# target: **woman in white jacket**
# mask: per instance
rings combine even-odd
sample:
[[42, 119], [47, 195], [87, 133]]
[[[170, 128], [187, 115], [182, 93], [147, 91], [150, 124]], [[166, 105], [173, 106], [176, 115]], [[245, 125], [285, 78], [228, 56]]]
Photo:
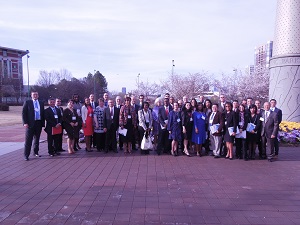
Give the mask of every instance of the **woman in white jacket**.
[[[152, 129], [152, 125], [153, 121], [151, 109], [150, 111], [149, 107], [149, 103], [147, 102], [143, 102], [142, 107], [142, 109], [138, 111], [138, 118], [139, 124], [138, 128], [140, 140], [139, 141], [140, 147], [141, 145], [141, 143], [144, 136], [144, 134], [146, 138], [149, 138], [151, 129]], [[149, 154], [149, 149], [141, 149], [141, 153], [144, 154]]]

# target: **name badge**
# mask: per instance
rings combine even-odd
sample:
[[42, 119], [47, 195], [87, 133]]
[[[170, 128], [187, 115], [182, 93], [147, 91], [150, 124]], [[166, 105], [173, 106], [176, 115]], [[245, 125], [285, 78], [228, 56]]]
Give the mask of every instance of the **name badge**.
[[76, 116], [72, 116], [72, 120], [76, 120]]
[[243, 122], [239, 122], [239, 125], [242, 126], [244, 125]]
[[201, 118], [204, 120], [205, 120], [205, 116], [204, 118], [203, 114]]
[[264, 119], [263, 117], [262, 117], [260, 117], [260, 121], [262, 121], [263, 123]]
[[113, 116], [111, 116], [111, 119], [113, 119]]
[[126, 118], [131, 119], [131, 115], [127, 115], [129, 116]]
[[92, 115], [94, 114], [89, 114], [90, 117], [94, 116]]
[[179, 119], [177, 119], [178, 124], [181, 120]]
[[78, 109], [76, 110], [78, 115], [80, 116], [81, 114], [80, 113], [80, 109]]
[[57, 119], [58, 119], [58, 115], [54, 115], [54, 118]]
[[225, 121], [225, 125], [227, 125], [227, 121]]
[[193, 121], [193, 118], [190, 118], [190, 121]]

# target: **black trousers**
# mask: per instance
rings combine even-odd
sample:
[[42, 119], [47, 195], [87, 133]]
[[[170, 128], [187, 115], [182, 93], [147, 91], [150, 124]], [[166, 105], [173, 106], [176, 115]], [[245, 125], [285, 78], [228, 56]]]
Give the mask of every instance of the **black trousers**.
[[35, 121], [34, 126], [32, 127], [26, 128], [25, 137], [24, 151], [24, 155], [25, 157], [29, 157], [31, 150], [33, 140], [34, 142], [34, 154], [38, 154], [39, 150], [39, 142], [40, 136], [42, 129], [42, 122], [40, 121]]
[[62, 147], [63, 137], [63, 131], [62, 134], [59, 135], [58, 142], [58, 151], [62, 151]]
[[161, 154], [161, 153], [163, 149], [164, 153], [170, 153], [171, 149], [171, 144], [172, 140], [169, 139], [169, 133], [167, 129], [162, 129], [159, 131], [158, 140], [157, 153], [160, 154]]
[[52, 155], [59, 151], [60, 150], [59, 147], [59, 139], [61, 135], [59, 134], [54, 135], [50, 134], [47, 133], [48, 150], [48, 153]]
[[227, 150], [226, 143], [224, 139], [224, 135], [223, 133], [222, 138], [220, 150], [220, 155], [222, 156], [226, 156], [227, 152]]
[[107, 129], [105, 141], [105, 149], [107, 152], [110, 148], [111, 147], [113, 151], [116, 151], [117, 149], [116, 132], [116, 128], [114, 124], [111, 124], [111, 125], [110, 129]]
[[139, 139], [139, 136], [138, 129], [137, 129], [133, 127], [133, 130], [131, 140], [132, 146], [132, 150], [136, 150], [136, 143]]
[[277, 138], [278, 137], [274, 138], [274, 145], [275, 151], [275, 155], [278, 155], [279, 151], [279, 142]]
[[106, 137], [106, 133], [94, 133], [94, 137], [96, 141], [96, 144], [97, 150], [104, 150], [106, 141], [105, 139]]
[[248, 157], [247, 150], [246, 139], [240, 138], [235, 138], [236, 148], [236, 157], [238, 158], [242, 158], [247, 159]]

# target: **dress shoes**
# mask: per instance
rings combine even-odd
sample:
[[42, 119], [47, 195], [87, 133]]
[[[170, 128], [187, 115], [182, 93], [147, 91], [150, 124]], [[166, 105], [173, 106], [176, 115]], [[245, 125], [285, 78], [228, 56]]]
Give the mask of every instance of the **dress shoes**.
[[37, 154], [35, 154], [35, 157], [41, 157], [41, 155]]
[[58, 151], [60, 152], [65, 152], [67, 150], [62, 149], [60, 150]]
[[54, 157], [54, 154], [49, 154], [50, 157]]
[[61, 155], [62, 154], [58, 152], [54, 153], [57, 155]]
[[219, 155], [215, 155], [214, 158], [220, 158], [220, 156]]
[[29, 157], [25, 157], [24, 159], [25, 161], [29, 161]]

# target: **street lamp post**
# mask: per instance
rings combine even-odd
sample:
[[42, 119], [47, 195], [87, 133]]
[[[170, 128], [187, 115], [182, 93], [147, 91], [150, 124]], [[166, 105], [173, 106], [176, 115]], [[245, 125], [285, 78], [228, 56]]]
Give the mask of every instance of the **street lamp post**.
[[137, 76], [138, 80], [138, 93], [139, 91], [139, 82], [140, 72]]
[[[95, 78], [96, 80], [95, 73], [96, 75], [96, 70], [94, 70], [94, 96], [96, 96], [96, 85]], [[97, 96], [96, 98], [98, 98]]]
[[235, 69], [237, 68], [233, 69], [234, 73], [234, 88], [233, 93], [235, 99], [236, 97], [236, 83], [237, 73], [237, 69]]
[[28, 60], [30, 56], [28, 54], [29, 54], [29, 50], [26, 50], [27, 54], [27, 69], [28, 81], [28, 98], [30, 98], [30, 92], [29, 77], [29, 69]]
[[172, 77], [174, 74], [174, 66], [175, 68], [174, 60], [172, 60]]

